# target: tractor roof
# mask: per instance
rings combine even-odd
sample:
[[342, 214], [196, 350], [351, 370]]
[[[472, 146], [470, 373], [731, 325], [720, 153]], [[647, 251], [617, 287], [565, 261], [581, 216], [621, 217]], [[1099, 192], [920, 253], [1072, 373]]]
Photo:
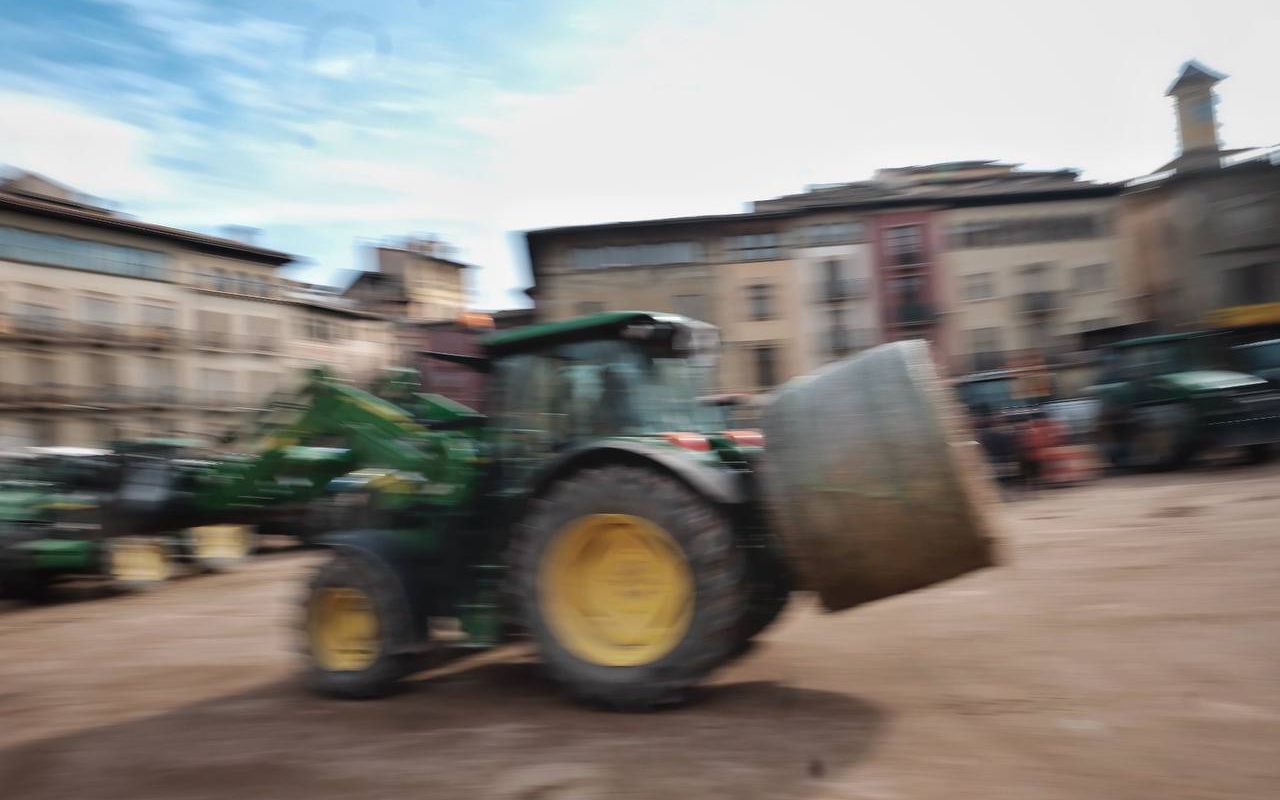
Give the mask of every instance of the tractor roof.
[[485, 337], [480, 342], [487, 355], [496, 356], [535, 350], [553, 344], [613, 337], [631, 325], [659, 322], [666, 323], [702, 324], [674, 314], [639, 311], [609, 311], [561, 321], [544, 323], [502, 331]]

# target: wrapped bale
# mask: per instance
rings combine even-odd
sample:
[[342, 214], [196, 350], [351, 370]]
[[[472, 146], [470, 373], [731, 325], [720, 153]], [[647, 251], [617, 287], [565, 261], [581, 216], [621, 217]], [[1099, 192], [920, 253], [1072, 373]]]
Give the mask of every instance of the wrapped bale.
[[816, 591], [826, 609], [834, 611], [930, 585], [996, 563], [994, 521], [997, 491], [966, 421], [937, 372], [925, 341], [913, 340], [883, 345], [788, 383], [778, 390], [763, 417], [766, 446], [762, 484], [769, 512], [803, 588]]

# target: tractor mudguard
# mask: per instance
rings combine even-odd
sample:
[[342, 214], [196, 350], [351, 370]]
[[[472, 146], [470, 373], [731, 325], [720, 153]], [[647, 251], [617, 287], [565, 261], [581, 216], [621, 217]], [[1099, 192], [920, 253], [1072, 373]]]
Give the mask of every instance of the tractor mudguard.
[[429, 606], [420, 555], [407, 543], [397, 531], [381, 529], [362, 529], [338, 532], [326, 536], [318, 541], [319, 545], [362, 558], [374, 565], [395, 582], [398, 596], [402, 599], [411, 621], [411, 635], [398, 644], [407, 652], [420, 650], [425, 643], [428, 629]]
[[727, 505], [737, 505], [747, 502], [751, 497], [743, 475], [721, 467], [712, 467], [667, 448], [639, 441], [613, 440], [566, 451], [545, 465], [534, 476], [529, 485], [529, 497], [540, 495], [558, 476], [586, 467], [606, 463], [629, 463], [653, 466], [674, 476], [711, 501]]

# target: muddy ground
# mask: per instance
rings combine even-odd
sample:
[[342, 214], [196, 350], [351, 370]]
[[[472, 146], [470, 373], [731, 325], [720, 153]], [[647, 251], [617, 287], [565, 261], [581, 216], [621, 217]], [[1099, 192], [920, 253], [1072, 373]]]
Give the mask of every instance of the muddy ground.
[[316, 553], [284, 552], [259, 558], [236, 574], [185, 578], [147, 595], [95, 598], [73, 592], [67, 602], [40, 608], [0, 607], [0, 795], [9, 800], [60, 798], [647, 798], [1274, 798], [1280, 790], [1280, 465], [1119, 478], [1009, 503], [1010, 565], [841, 615], [824, 616], [798, 601], [749, 657], [720, 673], [696, 703], [674, 710], [636, 715], [597, 712], [570, 705], [545, 684], [527, 654], [515, 649], [484, 654], [413, 682], [401, 696], [365, 704], [316, 699], [294, 681], [291, 626], [298, 589]]

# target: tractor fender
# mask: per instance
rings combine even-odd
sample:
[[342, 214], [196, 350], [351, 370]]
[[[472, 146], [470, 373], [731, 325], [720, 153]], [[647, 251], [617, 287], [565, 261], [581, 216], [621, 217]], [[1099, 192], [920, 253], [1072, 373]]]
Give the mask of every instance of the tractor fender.
[[751, 499], [745, 476], [728, 468], [708, 466], [670, 449], [636, 441], [618, 440], [585, 446], [562, 453], [537, 472], [529, 484], [528, 497], [537, 497], [558, 477], [580, 469], [606, 463], [629, 463], [653, 467], [672, 475], [712, 501], [727, 505], [739, 505]]
[[428, 627], [429, 605], [425, 590], [427, 582], [423, 579], [419, 556], [400, 537], [396, 531], [381, 529], [362, 529], [337, 532], [318, 539], [318, 545], [358, 557], [373, 565], [394, 581], [394, 588], [408, 616], [408, 625], [403, 626], [401, 641], [397, 643], [406, 652], [418, 652], [425, 644]]

